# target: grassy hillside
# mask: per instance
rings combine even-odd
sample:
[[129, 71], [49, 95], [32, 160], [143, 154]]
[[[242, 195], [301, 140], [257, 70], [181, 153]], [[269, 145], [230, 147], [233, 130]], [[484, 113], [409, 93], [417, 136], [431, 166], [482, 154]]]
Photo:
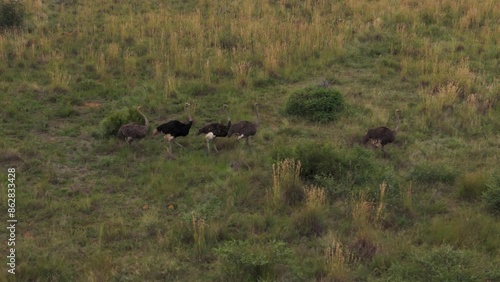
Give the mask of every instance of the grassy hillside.
[[[7, 168], [16, 167], [16, 276], [2, 271], [1, 281], [286, 281], [500, 281], [500, 135], [500, 2], [492, 0], [344, 1], [309, 0], [169, 1], [40, 0], [24, 1], [25, 15], [22, 27], [0, 29], [0, 154], [1, 180], [0, 208], [7, 217]], [[194, 120], [190, 135], [177, 138], [184, 148], [173, 145], [173, 156], [168, 155], [164, 138], [149, 136], [129, 146], [114, 136], [120, 124], [143, 121], [134, 108], [141, 105], [153, 128], [171, 119], [187, 120], [182, 106], [189, 101]], [[256, 120], [252, 105], [260, 103], [260, 127], [249, 148], [241, 140], [222, 138], [216, 141], [220, 152], [208, 154], [203, 136], [195, 136], [197, 129], [210, 122], [226, 122], [221, 106], [228, 103], [232, 121]], [[403, 111], [396, 142], [386, 146], [387, 155], [360, 142], [368, 129], [379, 126], [396, 127], [395, 109]], [[336, 100], [315, 104], [299, 96], [314, 92], [336, 93]], [[288, 116], [292, 101], [298, 110]], [[5, 227], [1, 237], [8, 238]]]

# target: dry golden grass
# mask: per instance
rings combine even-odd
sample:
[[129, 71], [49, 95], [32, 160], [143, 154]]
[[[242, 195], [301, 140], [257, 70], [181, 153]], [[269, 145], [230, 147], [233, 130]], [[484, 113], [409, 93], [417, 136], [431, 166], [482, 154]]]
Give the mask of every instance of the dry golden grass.
[[300, 161], [296, 161], [292, 159], [286, 159], [273, 165], [273, 185], [270, 197], [271, 197], [273, 205], [277, 206], [283, 200], [287, 201], [293, 199], [287, 199], [287, 194], [292, 193], [298, 189], [301, 189], [302, 184], [300, 179], [301, 163]]
[[306, 201], [306, 206], [310, 207], [311, 208], [323, 208], [326, 203], [326, 198], [325, 189], [321, 187], [319, 187], [315, 185], [309, 185], [305, 187], [304, 186], [304, 190]]
[[328, 234], [327, 237], [331, 239], [331, 243], [324, 249], [324, 253], [326, 266], [328, 272], [328, 276], [335, 281], [349, 281], [352, 279], [351, 274], [350, 265], [356, 262], [356, 260], [354, 256], [347, 246], [343, 244], [332, 234]]

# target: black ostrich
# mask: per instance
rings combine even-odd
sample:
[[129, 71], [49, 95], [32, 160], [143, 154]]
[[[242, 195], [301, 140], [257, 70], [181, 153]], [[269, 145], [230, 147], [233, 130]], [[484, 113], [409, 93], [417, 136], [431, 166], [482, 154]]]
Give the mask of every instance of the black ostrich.
[[155, 136], [161, 132], [165, 134], [164, 139], [169, 141], [169, 150], [171, 153], [171, 142], [174, 142], [177, 146], [183, 147], [182, 145], [176, 142], [175, 138], [181, 136], [187, 136], [191, 127], [193, 123], [192, 117], [189, 111], [190, 103], [185, 103], [184, 109], [187, 114], [188, 118], [188, 123], [183, 123], [177, 120], [173, 120], [166, 123], [162, 124], [156, 128], [153, 132], [153, 136]]
[[230, 128], [227, 134], [228, 137], [232, 137], [233, 135], [237, 135], [238, 137], [237, 139], [245, 138], [246, 144], [249, 145], [249, 137], [255, 135], [259, 126], [260, 121], [260, 117], [258, 109], [259, 104], [255, 102], [254, 107], [254, 109], [256, 113], [257, 119], [256, 123], [255, 123], [248, 121], [243, 121], [233, 124]]
[[117, 134], [119, 138], [124, 139], [128, 142], [129, 146], [133, 140], [141, 139], [145, 137], [147, 135], [149, 124], [149, 122], [146, 116], [140, 111], [141, 107], [142, 106], [137, 106], [137, 110], [143, 117], [145, 121], [145, 125], [141, 125], [134, 123], [129, 123], [121, 126]]
[[396, 135], [400, 127], [400, 120], [401, 110], [396, 108], [395, 113], [397, 124], [396, 128], [393, 130], [383, 126], [371, 129], [369, 129], [367, 133], [363, 139], [363, 144], [365, 144], [371, 140], [372, 144], [377, 146], [381, 145], [381, 151], [387, 155], [387, 152], [385, 152], [384, 147], [386, 144], [391, 143], [395, 141]]
[[213, 146], [216, 152], [218, 152], [218, 150], [215, 143], [215, 138], [218, 137], [223, 137], [227, 136], [228, 130], [229, 130], [231, 126], [231, 122], [229, 114], [227, 110], [228, 106], [229, 105], [225, 104], [223, 106], [223, 110], [225, 111], [227, 118], [227, 125], [226, 125], [219, 123], [211, 123], [199, 129], [196, 135], [205, 134], [204, 139], [206, 139], [208, 152], [210, 153], [210, 142], [214, 142]]

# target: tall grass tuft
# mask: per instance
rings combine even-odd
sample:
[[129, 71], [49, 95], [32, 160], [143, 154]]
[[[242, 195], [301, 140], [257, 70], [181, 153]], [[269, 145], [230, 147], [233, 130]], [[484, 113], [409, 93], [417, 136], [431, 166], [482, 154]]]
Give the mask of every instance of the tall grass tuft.
[[276, 206], [280, 204], [282, 201], [286, 204], [292, 205], [301, 202], [304, 198], [304, 192], [302, 188], [302, 184], [300, 180], [301, 162], [293, 159], [286, 159], [273, 165], [273, 186], [271, 195], [273, 204]]
[[376, 210], [375, 221], [376, 224], [380, 225], [384, 215], [385, 205], [385, 193], [387, 188], [387, 184], [385, 181], [379, 185], [380, 196], [379, 197], [379, 202]]
[[304, 188], [304, 192], [306, 200], [305, 206], [302, 207], [293, 215], [292, 220], [296, 230], [303, 236], [319, 236], [326, 230], [325, 215], [325, 208], [326, 198], [325, 189], [321, 187], [311, 185]]
[[332, 240], [329, 246], [325, 248], [324, 253], [326, 266], [328, 273], [328, 277], [334, 281], [352, 281], [352, 274], [349, 265], [356, 261], [354, 256], [351, 251], [333, 236]]
[[353, 198], [352, 209], [352, 216], [353, 222], [355, 229], [360, 230], [364, 230], [362, 229], [368, 228], [369, 224], [373, 217], [373, 212], [375, 208], [373, 202], [366, 200], [366, 196], [364, 192], [359, 192], [359, 195], [357, 199]]
[[198, 259], [200, 259], [204, 252], [206, 248], [206, 242], [205, 238], [206, 236], [205, 231], [206, 223], [204, 219], [199, 217], [193, 212], [191, 215], [191, 220], [193, 231], [193, 237], [196, 254]]
[[326, 197], [325, 190], [324, 188], [313, 185], [309, 185], [309, 186], [304, 187], [304, 191], [306, 200], [306, 206], [310, 208], [319, 208], [319, 209], [323, 208], [326, 202]]

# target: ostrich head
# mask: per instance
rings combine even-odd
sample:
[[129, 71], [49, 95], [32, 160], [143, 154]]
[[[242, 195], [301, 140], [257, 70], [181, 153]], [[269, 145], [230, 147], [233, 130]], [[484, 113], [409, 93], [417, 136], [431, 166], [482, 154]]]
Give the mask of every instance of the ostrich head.
[[401, 111], [400, 109], [396, 109], [395, 112], [396, 119], [397, 125], [395, 129], [394, 128], [394, 132], [398, 132], [400, 128], [400, 121], [401, 115]]
[[189, 123], [190, 122], [192, 122], [193, 121], [192, 116], [189, 109], [191, 105], [190, 104], [186, 102], [184, 105], [185, 110], [188, 116]]

